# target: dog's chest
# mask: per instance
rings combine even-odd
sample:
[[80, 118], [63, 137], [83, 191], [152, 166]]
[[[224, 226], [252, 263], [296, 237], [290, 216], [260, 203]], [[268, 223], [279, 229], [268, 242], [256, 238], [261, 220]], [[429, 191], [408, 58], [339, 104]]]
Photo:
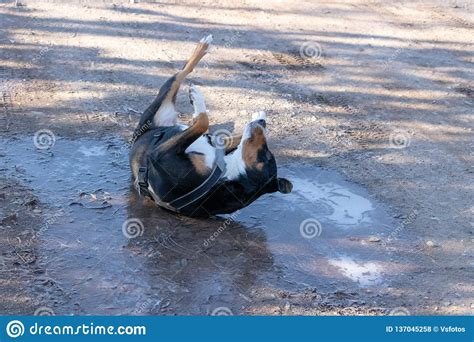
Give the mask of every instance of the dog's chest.
[[214, 164], [216, 156], [216, 149], [208, 141], [207, 137], [201, 136], [184, 151], [188, 154], [193, 153], [198, 153], [204, 155], [204, 162], [208, 168], [212, 168]]

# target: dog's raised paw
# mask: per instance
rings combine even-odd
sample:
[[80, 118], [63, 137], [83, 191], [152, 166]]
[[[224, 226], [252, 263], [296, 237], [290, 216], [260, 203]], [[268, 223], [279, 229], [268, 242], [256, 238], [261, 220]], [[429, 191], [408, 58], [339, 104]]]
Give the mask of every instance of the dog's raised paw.
[[193, 84], [191, 84], [189, 85], [188, 94], [191, 102], [193, 102], [200, 99], [203, 99], [203, 95], [197, 86]]
[[188, 93], [191, 104], [194, 106], [194, 111], [195, 111], [194, 115], [198, 115], [199, 113], [206, 112], [206, 107], [205, 103], [204, 96], [198, 88], [193, 84], [192, 83], [189, 87]]
[[209, 36], [208, 34], [208, 36], [201, 39], [200, 42], [201, 43], [209, 45], [212, 43], [213, 39], [213, 37], [211, 33]]

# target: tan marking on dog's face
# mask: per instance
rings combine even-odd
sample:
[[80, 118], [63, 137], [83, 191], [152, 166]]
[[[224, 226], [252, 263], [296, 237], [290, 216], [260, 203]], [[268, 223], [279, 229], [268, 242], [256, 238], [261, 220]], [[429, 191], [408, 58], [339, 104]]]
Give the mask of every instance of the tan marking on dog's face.
[[253, 128], [252, 132], [251, 137], [245, 140], [243, 144], [243, 149], [242, 158], [245, 164], [249, 168], [254, 167], [260, 170], [264, 167], [264, 163], [257, 163], [258, 152], [263, 148], [263, 146], [266, 142], [266, 138], [262, 127], [258, 126]]
[[261, 162], [259, 162], [254, 165], [254, 166], [257, 170], [262, 171], [265, 165], [265, 163]]

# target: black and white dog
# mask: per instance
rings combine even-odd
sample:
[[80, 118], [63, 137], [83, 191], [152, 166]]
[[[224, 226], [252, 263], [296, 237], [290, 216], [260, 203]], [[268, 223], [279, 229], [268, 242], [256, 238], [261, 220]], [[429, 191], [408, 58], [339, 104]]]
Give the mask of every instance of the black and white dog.
[[209, 121], [203, 94], [192, 84], [189, 90], [189, 98], [194, 107], [193, 124], [189, 127], [178, 122], [175, 106], [176, 96], [181, 84], [206, 53], [213, 36], [208, 36], [199, 42], [193, 54], [182, 70], [166, 81], [153, 102], [142, 115], [138, 126], [132, 138], [133, 145], [130, 154], [130, 163], [134, 182], [141, 195], [149, 197], [162, 207], [184, 215], [205, 217], [218, 214], [230, 213], [247, 206], [263, 194], [276, 192], [289, 193], [292, 189], [292, 184], [284, 178], [278, 178], [275, 158], [268, 148], [266, 140], [266, 130], [265, 113], [261, 112], [254, 116], [251, 122], [246, 125], [243, 134], [215, 138], [208, 134]]

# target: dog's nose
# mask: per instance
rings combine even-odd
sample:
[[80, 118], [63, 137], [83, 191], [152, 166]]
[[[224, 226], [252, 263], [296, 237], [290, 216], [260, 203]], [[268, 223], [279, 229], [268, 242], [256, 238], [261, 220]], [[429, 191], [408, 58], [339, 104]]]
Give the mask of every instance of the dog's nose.
[[260, 119], [255, 122], [260, 125], [265, 128], [266, 128], [266, 121], [264, 119]]

